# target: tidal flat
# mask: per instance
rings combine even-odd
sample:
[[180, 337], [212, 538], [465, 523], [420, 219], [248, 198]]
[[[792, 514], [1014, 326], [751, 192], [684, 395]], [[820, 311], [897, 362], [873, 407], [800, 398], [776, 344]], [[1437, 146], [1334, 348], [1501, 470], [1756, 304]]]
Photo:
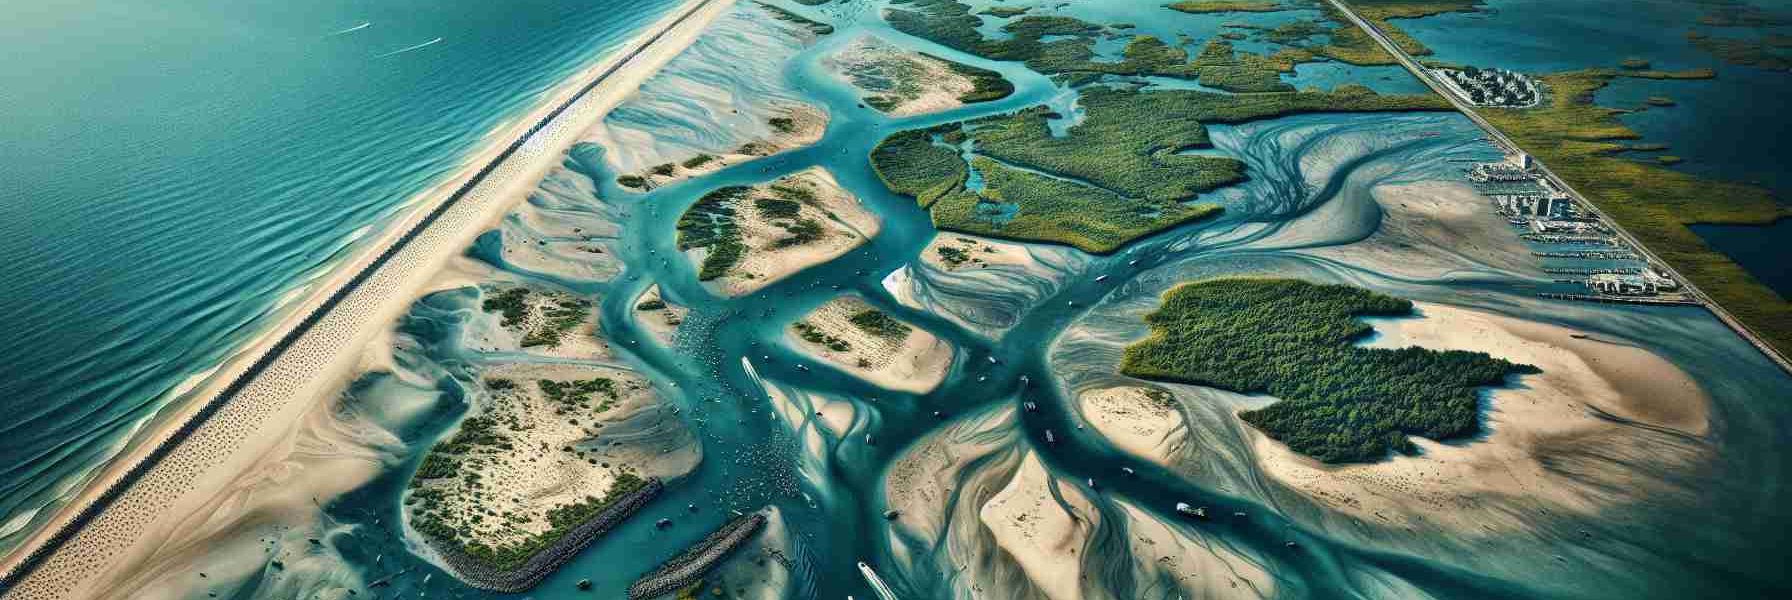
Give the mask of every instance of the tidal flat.
[[[1275, 75], [1301, 92], [1242, 93], [1201, 87], [1198, 58], [1229, 22], [1275, 29], [1325, 17], [1314, 5], [1286, 1], [1289, 10], [1191, 13], [1149, 3], [842, 2], [733, 2], [694, 43], [641, 85], [447, 265], [311, 415], [290, 461], [352, 460], [357, 478], [305, 485], [266, 528], [195, 534], [196, 543], [252, 533], [267, 562], [217, 552], [158, 554], [160, 596], [216, 591], [250, 597], [482, 594], [431, 554], [417, 491], [494, 479], [478, 500], [423, 508], [460, 534], [502, 543], [553, 530], [552, 506], [604, 497], [632, 476], [664, 488], [541, 579], [533, 597], [876, 598], [881, 584], [903, 598], [1670, 597], [1704, 594], [1760, 595], [1792, 585], [1771, 559], [1791, 528], [1778, 452], [1792, 426], [1792, 408], [1775, 401], [1792, 379], [1700, 308], [1584, 304], [1538, 297], [1552, 282], [1527, 243], [1464, 178], [1464, 165], [1502, 158], [1470, 123], [1431, 97], [1369, 86], [1390, 71], [1333, 60], [1320, 88], [1297, 69]], [[1272, 278], [1403, 301], [1407, 310], [1326, 316], [1336, 354], [1456, 356], [1486, 370], [1441, 397], [1476, 426], [1435, 432], [1403, 425], [1372, 430], [1331, 461], [1325, 433], [1304, 438], [1251, 417], [1284, 402], [1319, 402], [1298, 386], [1313, 365], [1255, 364], [1276, 386], [1129, 374], [1126, 349], [1150, 338], [1150, 316], [1182, 285], [1241, 277]], [[905, 56], [926, 55], [1000, 75], [1015, 90], [1000, 98], [904, 114], [861, 105], [867, 92], [829, 62], [870, 36]], [[792, 105], [822, 115], [805, 136], [748, 159], [687, 162], [767, 139]], [[446, 454], [439, 445], [526, 411], [501, 443]], [[777, 253], [816, 239], [847, 238], [822, 223], [875, 222], [813, 261]], [[1087, 206], [1019, 201], [1019, 187], [996, 172], [1025, 173], [1030, 192], [1067, 185]], [[1293, 312], [1230, 334], [1292, 337], [1321, 319]], [[1269, 58], [1286, 46], [1250, 29], [1231, 51]], [[949, 196], [970, 207], [962, 227], [948, 228], [935, 210]], [[923, 31], [893, 14], [926, 9], [953, 19]], [[726, 235], [744, 249], [737, 262], [707, 268]], [[1120, 231], [1083, 227], [1103, 213], [1132, 217]], [[920, 160], [891, 160], [890, 139], [912, 142]], [[1044, 148], [1104, 159], [1079, 164]]]

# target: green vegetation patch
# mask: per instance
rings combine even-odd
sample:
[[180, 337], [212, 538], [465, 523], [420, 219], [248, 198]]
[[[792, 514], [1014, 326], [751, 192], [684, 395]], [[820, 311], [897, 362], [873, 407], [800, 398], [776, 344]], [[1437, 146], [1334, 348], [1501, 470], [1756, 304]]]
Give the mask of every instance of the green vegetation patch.
[[933, 222], [938, 229], [1025, 241], [1066, 244], [1090, 253], [1103, 254], [1114, 252], [1129, 242], [1148, 235], [1219, 214], [1222, 209], [1216, 204], [1129, 198], [1101, 189], [1002, 165], [986, 157], [976, 157], [974, 165], [985, 181], [982, 193], [954, 193], [942, 198], [932, 209]]
[[[565, 297], [560, 297], [540, 307], [542, 320], [527, 329], [519, 345], [526, 348], [539, 346], [558, 347], [565, 333], [573, 329], [586, 319], [591, 303], [587, 300]], [[526, 288], [516, 287], [503, 290], [485, 299], [481, 306], [484, 311], [502, 313], [501, 325], [505, 327], [521, 327], [525, 325], [530, 308], [529, 299], [532, 293]]]
[[1168, 8], [1185, 13], [1198, 14], [1233, 12], [1275, 12], [1289, 9], [1273, 0], [1181, 0], [1168, 5]]
[[1015, 86], [999, 73], [995, 71], [972, 66], [923, 53], [923, 56], [944, 62], [950, 70], [969, 79], [974, 87], [958, 97], [958, 101], [969, 104], [992, 101], [1012, 95], [1015, 90]]
[[[620, 398], [614, 379], [599, 377], [590, 379], [569, 381], [539, 380], [537, 383], [545, 398], [552, 404], [558, 405], [558, 409], [567, 410], [579, 408], [601, 412], [607, 411]], [[592, 407], [593, 394], [605, 396], [598, 405]], [[557, 414], [566, 414], [557, 410]]]
[[1409, 315], [1411, 302], [1344, 285], [1320, 285], [1292, 279], [1218, 279], [1180, 285], [1164, 295], [1161, 308], [1145, 317], [1152, 335], [1126, 349], [1120, 369], [1129, 376], [1197, 384], [1247, 394], [1266, 393], [1281, 399], [1268, 407], [1241, 412], [1242, 419], [1298, 452], [1328, 463], [1376, 461], [1393, 452], [1414, 452], [1409, 435], [1444, 441], [1480, 432], [1478, 397], [1480, 387], [1500, 385], [1509, 374], [1535, 372], [1534, 368], [1497, 359], [1481, 352], [1362, 348], [1355, 343], [1373, 330], [1355, 317]]
[[677, 242], [681, 251], [705, 247], [708, 251], [699, 269], [698, 280], [707, 281], [724, 276], [740, 261], [746, 252], [735, 217], [735, 203], [750, 194], [750, 188], [745, 186], [731, 186], [718, 189], [705, 195], [681, 216], [677, 224]]
[[[756, 3], [768, 12], [775, 18], [804, 28], [817, 35], [827, 35], [833, 33], [835, 29], [832, 25], [813, 20], [777, 6], [762, 2]], [[826, 2], [805, 2], [797, 0], [809, 5], [817, 5]]]
[[892, 340], [902, 340], [908, 336], [912, 328], [899, 320], [879, 310], [872, 308], [867, 308], [852, 315], [849, 320], [853, 325], [870, 334], [879, 337]]
[[872, 151], [871, 160], [880, 180], [892, 191], [915, 198], [922, 207], [929, 207], [942, 196], [962, 188], [968, 175], [968, 167], [955, 148], [934, 143], [934, 139], [949, 134], [960, 134], [957, 123], [925, 129], [906, 130], [886, 137]]
[[805, 321], [798, 321], [791, 326], [803, 340], [823, 346], [835, 352], [845, 352], [851, 350], [850, 342], [832, 335]]
[[1752, 185], [1698, 177], [1649, 162], [1626, 159], [1620, 154], [1629, 148], [1623, 142], [1641, 137], [1616, 119], [1625, 111], [1594, 105], [1593, 94], [1618, 76], [1631, 76], [1635, 73], [1597, 69], [1544, 75], [1540, 81], [1551, 90], [1548, 105], [1531, 109], [1480, 109], [1480, 114], [1545, 164], [1651, 250], [1781, 353], [1792, 353], [1792, 305], [1723, 254], [1707, 246], [1687, 225], [1695, 223], [1765, 225], [1792, 214], [1792, 208], [1776, 202], [1768, 190]]

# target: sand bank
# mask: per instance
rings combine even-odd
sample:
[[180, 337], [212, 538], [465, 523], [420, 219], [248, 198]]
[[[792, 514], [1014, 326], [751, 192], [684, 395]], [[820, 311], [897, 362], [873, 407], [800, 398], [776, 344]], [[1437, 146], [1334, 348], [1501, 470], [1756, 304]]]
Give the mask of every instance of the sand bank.
[[1169, 467], [1182, 452], [1187, 442], [1187, 427], [1183, 422], [1178, 403], [1165, 391], [1155, 388], [1124, 386], [1083, 391], [1078, 397], [1082, 417], [1116, 448], [1143, 459]]
[[897, 302], [914, 309], [932, 312], [987, 337], [998, 337], [1017, 322], [1021, 316], [1058, 291], [1064, 282], [1085, 272], [1091, 256], [1065, 246], [1043, 245], [1025, 245], [941, 231], [921, 252], [918, 260], [895, 270], [881, 284]]
[[920, 53], [902, 50], [873, 35], [862, 35], [825, 59], [824, 64], [841, 80], [864, 92], [862, 99], [865, 104], [891, 115], [901, 117], [942, 111], [962, 106], [960, 98], [976, 89], [976, 84], [968, 77], [955, 70], [946, 61]]
[[701, 152], [675, 158], [639, 171], [618, 176], [618, 183], [625, 188], [644, 191], [713, 172], [727, 167], [813, 144], [823, 136], [829, 119], [827, 113], [816, 107], [796, 102], [779, 102], [774, 107], [774, 116], [768, 120], [770, 134], [764, 137], [752, 139], [729, 151], [711, 153]]
[[833, 260], [866, 242], [879, 231], [880, 221], [850, 193], [841, 188], [828, 172], [817, 166], [768, 183], [743, 188], [726, 188], [712, 192], [689, 209], [679, 222], [679, 243], [699, 266], [699, 276], [710, 290], [729, 297], [753, 293], [806, 268]]
[[[198, 390], [164, 422], [167, 426], [140, 436], [141, 443], [123, 455], [43, 529], [24, 542], [5, 564], [9, 571], [32, 555], [32, 570], [16, 580], [9, 576], [8, 598], [92, 597], [119, 590], [176, 554], [199, 556], [209, 549], [169, 545], [192, 529], [192, 515], [211, 514], [243, 474], [261, 472], [267, 461], [281, 460], [280, 444], [307, 412], [349, 380], [364, 344], [380, 335], [413, 301], [438, 269], [491, 225], [553, 167], [580, 134], [694, 38], [707, 22], [733, 3], [729, 0], [692, 0], [651, 27], [619, 53], [585, 70], [548, 95], [527, 115], [493, 132], [490, 145], [470, 156], [465, 169], [413, 203], [417, 206], [358, 256], [312, 287], [314, 292]], [[51, 539], [60, 542], [54, 552], [34, 552]], [[228, 388], [234, 391], [217, 404], [205, 403]], [[151, 468], [135, 468], [151, 455], [160, 457]], [[161, 441], [178, 435], [179, 442], [156, 449]], [[462, 184], [477, 175], [481, 178], [461, 193]], [[96, 511], [86, 508], [104, 497], [106, 503]], [[209, 415], [202, 423], [189, 417], [201, 414]], [[129, 485], [113, 488], [129, 476]]]
[[926, 331], [891, 317], [851, 294], [827, 302], [792, 325], [787, 334], [792, 346], [883, 388], [919, 394], [929, 392], [941, 383], [952, 363], [955, 352], [952, 345]]
[[[1472, 350], [1541, 368], [1541, 374], [1520, 376], [1513, 385], [1490, 392], [1483, 439], [1447, 444], [1415, 438], [1422, 451], [1419, 456], [1399, 456], [1373, 464], [1332, 466], [1303, 457], [1247, 427], [1261, 469], [1274, 479], [1331, 508], [1367, 521], [1396, 526], [1435, 525], [1465, 533], [1524, 527], [1524, 511], [1507, 510], [1504, 504], [1513, 500], [1595, 516], [1603, 506], [1647, 495], [1657, 488], [1649, 477], [1637, 476], [1614, 464], [1592, 469], [1564, 469], [1580, 447], [1599, 446], [1601, 454], [1654, 465], [1678, 466], [1696, 459], [1697, 446], [1679, 443], [1679, 438], [1704, 435], [1709, 400], [1683, 371], [1646, 349], [1576, 336], [1575, 330], [1446, 305], [1415, 303], [1420, 318], [1373, 319], [1378, 335], [1369, 346]], [[1647, 426], [1640, 429], [1600, 417], [1601, 412]]]
[[633, 305], [638, 322], [658, 340], [664, 345], [672, 345], [677, 329], [688, 315], [690, 308], [669, 302], [663, 296], [657, 283], [650, 286], [634, 301]]
[[[1237, 598], [1276, 598], [1275, 578], [1264, 566], [1264, 561], [1257, 557], [1240, 555], [1236, 547], [1206, 539], [1198, 530], [1187, 529], [1185, 524], [1169, 523], [1126, 501], [1115, 501], [1125, 516], [1136, 581], [1145, 587], [1134, 592], [1140, 597]], [[1158, 587], [1166, 582], [1174, 584], [1174, 591]]]
[[1049, 474], [1036, 456], [1029, 453], [1009, 485], [982, 507], [981, 517], [997, 545], [1012, 556], [1042, 593], [1052, 600], [1079, 600], [1082, 596], [1083, 555], [1100, 514], [1077, 486], [1063, 484]]
[[1404, 184], [1375, 186], [1371, 191], [1383, 215], [1376, 231], [1367, 239], [1356, 243], [1300, 250], [1301, 253], [1339, 258], [1353, 264], [1370, 265], [1387, 275], [1411, 279], [1444, 280], [1492, 268], [1508, 276], [1520, 278], [1547, 278], [1510, 224], [1493, 210], [1489, 200], [1462, 181], [1423, 181]]

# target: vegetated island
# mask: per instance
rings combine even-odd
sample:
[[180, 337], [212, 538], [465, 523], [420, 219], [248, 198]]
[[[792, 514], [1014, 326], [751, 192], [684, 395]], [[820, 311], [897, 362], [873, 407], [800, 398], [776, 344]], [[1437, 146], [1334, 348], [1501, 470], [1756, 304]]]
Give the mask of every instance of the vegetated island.
[[1192, 154], [1187, 151], [1211, 147], [1204, 123], [1236, 123], [1310, 112], [1449, 110], [1448, 102], [1434, 94], [1382, 96], [1359, 86], [1341, 86], [1336, 90], [1234, 95], [1188, 90], [1149, 90], [1091, 86], [1081, 90], [1082, 120], [1054, 136], [1052, 122], [1064, 118], [1044, 106], [974, 120], [900, 132], [887, 137], [871, 152], [872, 165], [889, 190], [915, 198], [940, 229], [1024, 241], [1066, 244], [1091, 253], [1110, 253], [1140, 237], [1219, 214], [1219, 205], [1192, 202], [1198, 195], [1245, 179], [1243, 162], [1227, 157]]
[[[1636, 238], [1781, 353], [1792, 353], [1792, 305], [1725, 255], [1709, 247], [1686, 226], [1701, 223], [1718, 224], [1765, 225], [1792, 214], [1792, 207], [1776, 200], [1768, 190], [1754, 185], [1706, 178], [1663, 167], [1660, 162], [1625, 159], [1625, 142], [1642, 138], [1616, 118], [1627, 111], [1594, 105], [1594, 94], [1616, 77], [1637, 76], [1639, 72], [1607, 69], [1590, 69], [1542, 75], [1539, 80], [1552, 91], [1544, 105], [1524, 110], [1488, 108], [1477, 111], [1528, 152], [1536, 156]], [[1703, 75], [1704, 70], [1680, 75]]]
[[1714, 36], [1696, 29], [1687, 32], [1686, 39], [1696, 48], [1729, 64], [1782, 73], [1792, 70], [1792, 55], [1785, 50], [1792, 47], [1792, 37], [1779, 31], [1783, 26], [1792, 25], [1792, 13], [1778, 7], [1766, 8], [1732, 0], [1697, 0], [1693, 2], [1706, 10], [1696, 20], [1696, 25], [1719, 28], [1747, 28], [1755, 34], [1752, 38], [1732, 35]]
[[789, 332], [799, 349], [884, 388], [920, 394], [930, 391], [942, 381], [953, 360], [954, 351], [951, 345], [928, 332], [889, 315], [853, 295], [845, 295], [829, 301], [791, 325]]
[[595, 322], [591, 301], [561, 292], [541, 291], [522, 286], [489, 289], [481, 304], [484, 311], [501, 314], [500, 326], [518, 336], [517, 345], [523, 349], [555, 350], [565, 346], [589, 346], [595, 338]]
[[1180, 0], [1167, 5], [1168, 8], [1181, 12], [1196, 14], [1233, 12], [1274, 12], [1292, 9], [1273, 0]]
[[862, 98], [865, 104], [877, 110], [896, 116], [906, 116], [940, 111], [968, 104], [997, 100], [1013, 94], [1015, 87], [997, 72], [970, 66], [925, 53], [904, 51], [875, 36], [866, 35], [860, 37], [827, 59], [827, 64], [848, 83], [868, 94]]
[[805, 268], [831, 260], [860, 245], [879, 232], [879, 221], [851, 194], [840, 187], [826, 171], [816, 167], [765, 184], [722, 187], [703, 196], [680, 217], [677, 226], [679, 249], [688, 252], [698, 266], [698, 280], [711, 283], [722, 293], [733, 296], [751, 293]]
[[1410, 315], [1412, 302], [1345, 285], [1321, 285], [1293, 279], [1223, 278], [1182, 284], [1166, 293], [1159, 309], [1145, 317], [1152, 335], [1126, 348], [1120, 368], [1128, 376], [1203, 385], [1243, 393], [1267, 393], [1280, 399], [1271, 406], [1240, 412], [1240, 418], [1297, 452], [1328, 463], [1379, 461], [1392, 452], [1414, 452], [1409, 435], [1441, 440], [1470, 436], [1480, 431], [1478, 387], [1501, 385], [1509, 375], [1537, 371], [1478, 352], [1364, 348], [1355, 344], [1373, 330], [1355, 317]]
[[414, 474], [404, 504], [408, 524], [458, 577], [477, 588], [505, 592], [528, 590], [594, 540], [622, 522], [662, 490], [662, 477], [680, 476], [694, 468], [701, 457], [687, 428], [662, 407], [647, 382], [631, 372], [608, 367], [516, 364], [488, 368], [473, 396], [477, 405], [454, 434], [431, 448]]

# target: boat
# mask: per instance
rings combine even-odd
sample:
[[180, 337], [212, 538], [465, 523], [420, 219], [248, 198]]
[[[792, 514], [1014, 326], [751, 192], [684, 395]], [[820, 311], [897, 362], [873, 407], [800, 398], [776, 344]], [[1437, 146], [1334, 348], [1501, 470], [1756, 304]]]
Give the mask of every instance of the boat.
[[1023, 402], [1024, 409], [1028, 412], [1037, 412], [1037, 404], [1031, 401]]
[[998, 359], [992, 355], [987, 357], [988, 362], [991, 364], [999, 364]]
[[862, 576], [880, 600], [897, 600], [897, 598], [889, 586], [883, 582], [879, 576], [873, 571], [869, 565], [862, 561], [859, 561], [857, 566]]
[[1045, 441], [1049, 444], [1055, 444], [1056, 442], [1055, 435], [1051, 429], [1046, 430], [1044, 435]]
[[1102, 275], [1097, 277], [1094, 281], [1098, 283], [1104, 281], [1108, 279], [1108, 275]]
[[1184, 502], [1178, 502], [1174, 509], [1180, 514], [1191, 517], [1204, 520], [1208, 519], [1207, 507], [1203, 506], [1199, 507], [1194, 507]]

